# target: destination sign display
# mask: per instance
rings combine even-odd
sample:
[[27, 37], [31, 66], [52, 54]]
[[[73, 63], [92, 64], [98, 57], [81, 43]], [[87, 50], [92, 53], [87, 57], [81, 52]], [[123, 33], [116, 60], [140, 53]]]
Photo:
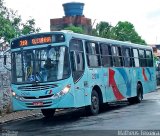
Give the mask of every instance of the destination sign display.
[[50, 36], [46, 37], [36, 38], [25, 40], [20, 40], [19, 42], [19, 46], [28, 46], [29, 40], [31, 40], [32, 45], [36, 45], [40, 44], [51, 43], [52, 41], [52, 37], [48, 37]]
[[19, 38], [16, 39], [11, 42], [11, 47], [12, 49], [22, 47], [33, 46], [45, 44], [55, 43], [64, 42], [65, 40], [64, 35], [62, 34], [37, 34], [33, 35], [30, 35], [25, 37]]

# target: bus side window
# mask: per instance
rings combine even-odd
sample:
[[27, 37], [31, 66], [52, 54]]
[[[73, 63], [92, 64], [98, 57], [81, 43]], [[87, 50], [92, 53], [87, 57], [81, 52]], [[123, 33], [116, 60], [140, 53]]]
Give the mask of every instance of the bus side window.
[[101, 44], [101, 46], [100, 47], [102, 48], [100, 48], [101, 52], [102, 66], [107, 67], [108, 67], [112, 66], [112, 62], [111, 49], [110, 45], [106, 44]]
[[146, 55], [147, 67], [153, 67], [153, 60], [152, 55], [152, 51], [148, 50], [146, 50]]
[[132, 49], [133, 57], [133, 66], [135, 67], [139, 67], [139, 58], [138, 49], [134, 49], [136, 48]]
[[125, 67], [129, 67], [132, 66], [131, 55], [130, 48], [123, 48], [123, 52], [124, 60], [124, 65]]
[[100, 53], [98, 43], [90, 41], [86, 41], [85, 46], [86, 52], [87, 62], [89, 67], [99, 67], [101, 65], [100, 58]]
[[112, 46], [112, 52], [113, 60], [113, 64], [115, 67], [119, 67], [123, 66], [123, 62], [121, 50], [121, 47], [117, 46]]
[[145, 67], [146, 65], [145, 54], [145, 50], [140, 49], [139, 52], [139, 59], [140, 65], [141, 67]]
[[121, 47], [117, 47], [118, 49], [118, 53], [119, 57], [118, 57], [120, 65], [119, 64], [120, 67], [123, 66], [123, 59], [122, 54]]

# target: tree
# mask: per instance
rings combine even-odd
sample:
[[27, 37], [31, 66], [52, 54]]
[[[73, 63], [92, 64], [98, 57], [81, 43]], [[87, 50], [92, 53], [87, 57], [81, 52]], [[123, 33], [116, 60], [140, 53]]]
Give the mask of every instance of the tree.
[[40, 31], [40, 28], [35, 28], [35, 20], [33, 18], [29, 20], [28, 19], [26, 23], [22, 24], [23, 27], [21, 31], [23, 35], [24, 34], [25, 35], [31, 33], [36, 33]]
[[17, 14], [17, 11], [14, 11], [5, 7], [4, 2], [4, 0], [0, 0], [0, 40], [3, 37], [5, 41], [9, 41], [11, 39], [15, 37], [17, 37], [21, 35], [25, 35], [29, 33], [35, 33], [40, 31], [40, 28], [35, 28], [35, 20], [32, 18], [26, 21], [26, 23], [22, 23], [22, 21], [21, 16]]
[[105, 38], [113, 39], [123, 41], [128, 41], [134, 43], [142, 44], [146, 44], [146, 42], [140, 37], [142, 36], [139, 36], [135, 29], [133, 24], [129, 22], [126, 21], [124, 22], [119, 21], [116, 26], [113, 26], [111, 25], [107, 22], [106, 22], [103, 21], [98, 24], [97, 25], [95, 30], [94, 28], [92, 34], [96, 36], [99, 36]]
[[92, 29], [92, 34], [93, 36], [97, 36], [105, 38], [113, 39], [113, 35], [112, 37], [113, 33], [112, 32], [113, 26], [107, 22], [103, 21], [101, 21], [101, 22], [97, 24], [95, 29]]
[[92, 30], [91, 35], [94, 36], [99, 36], [99, 35], [96, 28], [92, 28]]
[[83, 27], [70, 26], [63, 29], [66, 30], [70, 30], [76, 33], [78, 33], [83, 34], [84, 32], [82, 28]]
[[115, 27], [114, 28], [114, 33], [116, 40], [124, 41], [128, 41], [134, 43], [142, 44], [146, 44], [146, 42], [140, 37], [142, 36], [139, 36], [135, 29], [133, 24], [129, 22], [126, 21], [124, 22], [119, 21]]
[[100, 21], [100, 23], [96, 25], [97, 32], [99, 36], [105, 38], [109, 38], [110, 36], [110, 34], [112, 26], [107, 22], [102, 21], [101, 23]]

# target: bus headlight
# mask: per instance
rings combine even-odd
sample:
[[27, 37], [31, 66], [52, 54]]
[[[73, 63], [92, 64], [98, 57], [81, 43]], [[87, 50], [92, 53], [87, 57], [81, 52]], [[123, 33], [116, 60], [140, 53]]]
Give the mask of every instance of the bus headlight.
[[72, 86], [68, 85], [61, 91], [63, 93], [61, 94], [65, 94], [68, 93], [71, 87]]
[[64, 89], [59, 92], [53, 96], [57, 97], [60, 97], [68, 93], [71, 87], [71, 85], [66, 85], [68, 86], [64, 87]]
[[12, 90], [12, 96], [17, 99], [21, 101], [23, 100], [23, 97], [19, 96], [14, 92]]
[[12, 96], [14, 96], [15, 98], [16, 94], [15, 92], [14, 92], [12, 92]]

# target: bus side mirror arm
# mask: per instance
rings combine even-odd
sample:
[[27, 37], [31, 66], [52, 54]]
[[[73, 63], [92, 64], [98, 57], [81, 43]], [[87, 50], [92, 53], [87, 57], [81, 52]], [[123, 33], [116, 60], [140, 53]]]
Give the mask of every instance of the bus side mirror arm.
[[6, 65], [6, 63], [7, 55], [4, 55], [4, 62], [3, 63], [5, 67]]
[[10, 50], [10, 49], [6, 51], [5, 51], [3, 55], [4, 57], [4, 61], [3, 62], [4, 68], [5, 68], [10, 71], [11, 71], [11, 68], [9, 68], [5, 65], [7, 65], [7, 57], [6, 53], [11, 51]]
[[11, 68], [7, 68], [5, 64], [4, 67], [4, 68], [8, 70], [9, 71], [11, 71]]

